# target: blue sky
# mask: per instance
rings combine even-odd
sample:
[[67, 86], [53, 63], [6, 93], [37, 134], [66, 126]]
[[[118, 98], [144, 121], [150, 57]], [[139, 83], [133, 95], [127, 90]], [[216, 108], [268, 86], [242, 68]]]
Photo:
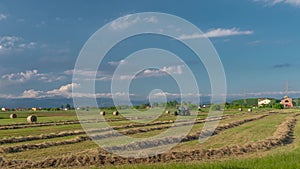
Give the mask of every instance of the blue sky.
[[[71, 97], [71, 87], [79, 87], [72, 80], [74, 65], [81, 49], [90, 36], [104, 25], [122, 16], [139, 12], [162, 12], [178, 16], [187, 20], [201, 29], [209, 38], [216, 49], [224, 66], [227, 82], [228, 96], [242, 96], [245, 91], [249, 97], [268, 97], [272, 96], [283, 97], [286, 83], [289, 82], [290, 96], [299, 97], [300, 91], [300, 81], [298, 77], [300, 70], [300, 33], [300, 0], [262, 0], [200, 1], [196, 0], [192, 1], [150, 0], [112, 1], [86, 1], [80, 0], [76, 1], [66, 0], [41, 1], [35, 0], [22, 1], [10, 0], [0, 0], [0, 98], [32, 98]], [[175, 41], [171, 43], [165, 43], [163, 37], [158, 40], [156, 36], [137, 37], [124, 41], [116, 47], [107, 55], [99, 69], [96, 92], [98, 97], [111, 97], [110, 84], [111, 75], [118, 64], [122, 64], [122, 60], [134, 50], [127, 46], [137, 49], [147, 47], [154, 47], [177, 51], [196, 74], [201, 94], [206, 95], [210, 94], [209, 80], [203, 66], [199, 63], [195, 63], [191, 54], [183, 48]], [[147, 70], [153, 75], [140, 78], [136, 78], [133, 82], [131, 87], [133, 96], [141, 99], [146, 98], [151, 90], [160, 88], [170, 97], [178, 97], [178, 87], [172, 78], [163, 72], [158, 72], [154, 70]], [[180, 74], [182, 70], [181, 65], [174, 65], [165, 66], [165, 71]], [[191, 34], [184, 38], [198, 38]], [[81, 72], [87, 74], [90, 72]]]

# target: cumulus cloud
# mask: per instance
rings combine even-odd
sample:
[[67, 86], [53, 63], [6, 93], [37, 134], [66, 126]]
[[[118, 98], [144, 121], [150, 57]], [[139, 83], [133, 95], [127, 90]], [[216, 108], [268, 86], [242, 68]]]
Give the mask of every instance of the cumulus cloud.
[[13, 36], [2, 36], [4, 37], [0, 37], [0, 45], [2, 48], [2, 49], [6, 48], [4, 49], [10, 49], [18, 46], [16, 44], [21, 41], [22, 41], [22, 38]]
[[7, 51], [15, 49], [20, 50], [28, 49], [32, 49], [36, 47], [37, 45], [37, 43], [35, 42], [25, 42], [25, 41], [22, 37], [10, 36], [2, 36], [4, 37], [0, 37], [0, 51], [4, 51], [3, 50]]
[[256, 2], [261, 2], [265, 3], [270, 6], [276, 5], [281, 3], [288, 4], [293, 6], [300, 7], [300, 0], [253, 0]]
[[189, 35], [184, 34], [180, 36], [179, 35], [179, 39], [183, 40], [188, 39], [194, 39], [207, 37], [208, 38], [226, 37], [230, 36], [243, 35], [249, 35], [255, 33], [252, 31], [248, 30], [242, 31], [238, 28], [234, 28], [236, 27], [229, 29], [224, 29], [220, 28], [209, 30], [208, 32], [201, 34], [197, 33]]
[[161, 92], [157, 92], [159, 93], [154, 93], [154, 94], [150, 96], [153, 98], [157, 98], [166, 97], [164, 96], [171, 98], [175, 98], [184, 97], [193, 98], [203, 96], [199, 93], [177, 93]]
[[163, 68], [159, 69], [148, 69], [141, 71], [143, 72], [135, 76], [133, 75], [122, 74], [120, 75], [114, 75], [114, 79], [117, 80], [126, 80], [135, 79], [151, 77], [156, 77], [172, 75], [181, 75], [183, 72], [182, 68], [183, 70], [184, 65], [177, 65], [173, 66], [164, 66]]
[[9, 82], [18, 83], [23, 83], [32, 80], [37, 80], [45, 82], [50, 82], [57, 81], [65, 79], [65, 76], [57, 76], [50, 73], [48, 74], [43, 73], [39, 73], [38, 70], [34, 69], [32, 70], [28, 70], [24, 72], [20, 72], [7, 74], [1, 76], [1, 79], [2, 81], [5, 80]]
[[71, 83], [71, 84], [64, 85], [57, 89], [51, 90], [44, 93], [45, 97], [64, 96], [62, 97], [71, 98], [72, 96], [72, 88], [76, 88], [80, 86], [80, 85], [75, 83]]
[[152, 16], [147, 17], [143, 18], [141, 18], [138, 16], [136, 17], [132, 15], [127, 15], [119, 19], [113, 21], [110, 26], [114, 30], [124, 29], [129, 27], [139, 22], [150, 23], [157, 23], [158, 21], [158, 19], [156, 17]]
[[39, 98], [42, 93], [42, 91], [38, 91], [31, 89], [29, 90], [25, 90], [21, 96], [19, 97], [22, 98]]
[[182, 68], [185, 66], [181, 65], [176, 65], [178, 66], [165, 66], [161, 69], [160, 70], [156, 69], [148, 69], [143, 71], [143, 75], [142, 76], [150, 77], [153, 76], [164, 76], [170, 74], [170, 75], [175, 74], [181, 75], [183, 73]]
[[63, 97], [68, 98], [72, 97], [72, 87], [77, 87], [80, 85], [72, 83], [70, 84], [64, 85], [57, 89], [55, 89], [48, 91], [42, 91], [31, 89], [26, 90], [20, 95], [10, 95], [0, 94], [0, 98], [16, 99], [23, 98], [42, 98], [59, 97]]
[[0, 21], [3, 20], [7, 19], [7, 16], [3, 14], [0, 14]]
[[75, 69], [77, 70], [73, 69], [68, 70], [64, 71], [64, 74], [67, 75], [74, 75], [74, 74], [82, 76], [90, 77], [94, 77], [96, 74], [96, 76], [100, 76], [104, 74], [106, 74], [106, 73], [102, 71], [87, 70]]
[[100, 71], [84, 70], [78, 70], [80, 69], [76, 70], [72, 69], [70, 70], [68, 70], [64, 71], [64, 74], [67, 75], [77, 75], [80, 80], [95, 80], [104, 81], [108, 81], [112, 79], [112, 75], [111, 75], [107, 72]]
[[116, 66], [121, 65], [126, 63], [126, 61], [125, 60], [122, 60], [118, 61], [111, 61], [107, 63], [112, 66]]
[[19, 44], [19, 46], [17, 47], [24, 49], [26, 48], [31, 49], [35, 48], [37, 44], [36, 42], [31, 42], [27, 43], [28, 44], [24, 43]]
[[113, 97], [122, 98], [120, 97], [127, 98], [130, 96], [135, 96], [135, 94], [131, 94], [124, 92], [117, 92], [113, 94], [111, 93], [73, 93], [72, 95], [73, 97], [77, 97], [81, 98], [79, 97], [92, 98], [112, 98], [112, 94], [113, 95], [115, 96]]
[[9, 80], [9, 81], [24, 82], [29, 80], [34, 77], [38, 76], [38, 70], [29, 70], [25, 72], [23, 72], [13, 73], [4, 75], [3, 74], [2, 79]]
[[[183, 69], [184, 65], [175, 65], [173, 66], [165, 66], [159, 70], [157, 69], [147, 69], [143, 71], [139, 74], [135, 76], [133, 75], [126, 74], [126, 72], [121, 72], [125, 74], [114, 75], [113, 72], [96, 71], [88, 70], [68, 70], [64, 71], [65, 76], [66, 75], [75, 75], [73, 74], [80, 75], [77, 77], [81, 79], [79, 80], [89, 80], [104, 81], [108, 81], [112, 80], [113, 76], [115, 80], [126, 80], [142, 78], [151, 77], [155, 77], [172, 75], [173, 74], [180, 75], [183, 73]], [[123, 60], [116, 62], [109, 62], [109, 64], [114, 65], [122, 64], [127, 63]]]
[[[23, 98], [46, 98], [61, 97], [68, 98], [75, 97], [98, 98], [111, 98], [113, 94], [112, 93], [73, 93], [72, 90], [74, 88], [79, 88], [80, 86], [80, 84], [75, 83], [71, 83], [69, 84], [63, 85], [58, 88], [47, 91], [43, 91], [31, 89], [25, 90], [22, 94], [18, 95], [14, 95], [0, 94], [0, 98], [12, 99]], [[134, 96], [134, 94], [130, 94], [123, 92], [116, 92], [115, 94], [114, 92], [114, 96], [119, 97], [123, 97]]]

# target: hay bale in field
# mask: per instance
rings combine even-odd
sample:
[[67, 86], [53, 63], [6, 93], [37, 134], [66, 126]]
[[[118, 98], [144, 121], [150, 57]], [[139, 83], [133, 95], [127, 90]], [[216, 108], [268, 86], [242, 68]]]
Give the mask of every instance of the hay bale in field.
[[118, 111], [114, 111], [113, 114], [114, 116], [118, 116], [119, 114], [119, 112]]
[[240, 111], [243, 111], [243, 109], [241, 108], [237, 109]]
[[15, 114], [10, 114], [10, 118], [13, 119], [13, 118], [17, 118], [17, 115]]
[[168, 110], [165, 111], [166, 114], [170, 114], [170, 111]]
[[248, 112], [252, 112], [252, 109], [250, 108], [249, 107]]
[[37, 117], [35, 115], [31, 115], [27, 117], [27, 121], [30, 123], [33, 123], [37, 121]]
[[101, 111], [100, 114], [100, 115], [105, 116], [106, 112], [105, 111]]

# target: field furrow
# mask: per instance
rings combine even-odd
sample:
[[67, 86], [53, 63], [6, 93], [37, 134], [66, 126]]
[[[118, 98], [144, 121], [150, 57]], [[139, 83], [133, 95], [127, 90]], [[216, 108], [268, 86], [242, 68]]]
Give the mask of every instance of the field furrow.
[[112, 152], [119, 151], [134, 150], [160, 146], [179, 142], [181, 139], [181, 142], [185, 142], [193, 140], [199, 139], [199, 137], [205, 137], [208, 135], [214, 135], [224, 130], [238, 126], [243, 124], [249, 122], [263, 118], [269, 115], [266, 115], [268, 114], [264, 115], [261, 115], [254, 117], [237, 121], [219, 126], [215, 129], [197, 132], [192, 134], [188, 134], [187, 136], [179, 136], [181, 137], [175, 136], [170, 136], [165, 138], [153, 140], [148, 140], [137, 142], [127, 144], [119, 146], [106, 147], [104, 148]]
[[169, 152], [171, 153], [161, 154], [157, 155], [146, 158], [125, 158], [105, 153], [99, 150], [99, 155], [83, 155], [46, 159], [42, 161], [36, 162], [25, 160], [18, 160], [3, 161], [0, 165], [4, 167], [29, 168], [35, 167], [39, 168], [44, 167], [62, 167], [83, 166], [87, 165], [92, 166], [99, 166], [108, 165], [115, 164], [113, 165], [144, 163], [156, 163], [160, 162], [181, 161], [191, 161], [198, 160], [209, 159], [233, 155], [238, 155], [255, 151], [267, 149], [278, 146], [287, 144], [291, 142], [292, 137], [293, 129], [296, 123], [296, 115], [294, 115], [289, 117], [282, 123], [278, 126], [276, 130], [271, 137], [255, 142], [248, 143], [242, 146], [228, 146], [216, 149], [204, 149], [189, 151]]
[[266, 149], [281, 145], [287, 144], [290, 142], [292, 133], [296, 122], [296, 116], [294, 115], [289, 117], [281, 124], [278, 127], [272, 136], [272, 137], [261, 140], [261, 141], [249, 143], [242, 146], [227, 146], [222, 148], [216, 149], [205, 149], [190, 151], [170, 152], [170, 153], [155, 155], [150, 157], [144, 158], [126, 158], [115, 156], [111, 154], [103, 153], [100, 150], [98, 155], [83, 155], [55, 158], [49, 158], [42, 161], [36, 162], [25, 160], [16, 160], [4, 161], [0, 164], [2, 167], [19, 168], [30, 168], [34, 167], [38, 168], [51, 167], [64, 167], [83, 166], [87, 165], [92, 166], [115, 165], [130, 164], [145, 163], [149, 164], [150, 163], [166, 162], [177, 161], [191, 161], [198, 160], [209, 159], [226, 156], [235, 155], [257, 151], [261, 149]]

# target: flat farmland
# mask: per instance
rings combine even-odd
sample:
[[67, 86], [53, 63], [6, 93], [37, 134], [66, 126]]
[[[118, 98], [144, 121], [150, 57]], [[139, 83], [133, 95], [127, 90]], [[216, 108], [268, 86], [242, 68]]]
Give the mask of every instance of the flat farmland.
[[[142, 139], [133, 142], [113, 133], [110, 129], [100, 127], [87, 131], [92, 134], [92, 138], [88, 136], [82, 127], [74, 111], [62, 111], [58, 112], [46, 111], [31, 112], [33, 111], [12, 112], [17, 114], [17, 118], [9, 119], [10, 112], [2, 112], [0, 116], [0, 156], [2, 160], [0, 164], [2, 168], [106, 168], [180, 168], [185, 167], [194, 168], [275, 168], [282, 163], [293, 168], [300, 168], [299, 162], [292, 159], [300, 157], [299, 149], [300, 141], [300, 127], [298, 123], [300, 111], [296, 109], [283, 110], [257, 109], [252, 112], [231, 110], [226, 110], [221, 117], [206, 119], [208, 112], [196, 112], [195, 116], [181, 117], [181, 121], [175, 122], [178, 117], [173, 115], [174, 110], [169, 114], [163, 113], [157, 118], [146, 123], [125, 119], [126, 110], [120, 112], [120, 116], [112, 116], [112, 110], [106, 110], [105, 121], [98, 119], [88, 119], [83, 122], [88, 126], [104, 126], [108, 125], [123, 136]], [[152, 154], [148, 157], [140, 158], [125, 158], [109, 152], [134, 152], [163, 149], [172, 145], [172, 148], [162, 154]], [[165, 137], [156, 137], [172, 127], [176, 132], [184, 131], [187, 126], [191, 126], [189, 132], [184, 135], [173, 133]], [[38, 117], [37, 123], [28, 123], [25, 118], [32, 113]], [[215, 129], [208, 128], [204, 131], [205, 121], [218, 122]], [[205, 142], [199, 142], [199, 138], [205, 137], [209, 131], [211, 136]], [[111, 145], [112, 138], [119, 145]], [[97, 141], [101, 142], [105, 149], [97, 144]], [[100, 110], [90, 110], [98, 113]], [[193, 117], [195, 121], [189, 121]]]

